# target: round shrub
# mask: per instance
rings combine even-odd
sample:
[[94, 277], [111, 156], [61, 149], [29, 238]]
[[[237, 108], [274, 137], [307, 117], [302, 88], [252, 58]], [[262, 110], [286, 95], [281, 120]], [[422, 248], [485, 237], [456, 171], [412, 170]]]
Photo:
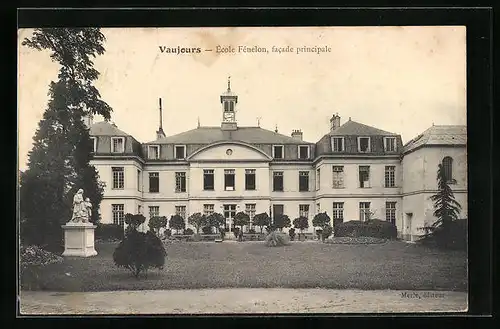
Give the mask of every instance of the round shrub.
[[385, 239], [395, 239], [397, 236], [397, 229], [395, 225], [390, 222], [376, 219], [372, 219], [364, 222], [360, 221], [348, 221], [343, 223], [339, 223], [335, 229], [334, 233], [335, 237], [373, 237]]
[[194, 233], [194, 232], [191, 228], [187, 228], [186, 230], [185, 228], [184, 235], [193, 235]]
[[288, 235], [282, 232], [277, 231], [273, 231], [267, 235], [265, 241], [266, 246], [270, 247], [274, 247], [283, 246], [289, 245], [289, 239]]
[[290, 240], [293, 241], [294, 241], [295, 236], [296, 234], [295, 235], [295, 230], [294, 228], [290, 228], [288, 233], [289, 233]]
[[113, 258], [115, 265], [129, 269], [137, 279], [141, 272], [146, 272], [150, 267], [161, 269], [165, 263], [166, 252], [162, 242], [153, 232], [149, 231], [147, 233], [139, 232], [134, 230], [128, 233], [122, 242], [118, 245], [113, 254]]

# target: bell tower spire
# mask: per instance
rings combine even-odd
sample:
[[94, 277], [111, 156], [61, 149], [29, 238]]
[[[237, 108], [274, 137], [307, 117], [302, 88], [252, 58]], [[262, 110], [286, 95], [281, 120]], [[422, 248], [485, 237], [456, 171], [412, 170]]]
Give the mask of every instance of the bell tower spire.
[[231, 78], [232, 77], [228, 76], [227, 87], [227, 91], [220, 96], [220, 100], [222, 105], [222, 118], [221, 129], [226, 130], [237, 130], [237, 124], [235, 116], [236, 109], [236, 105], [238, 101], [238, 97], [235, 93], [231, 91]]

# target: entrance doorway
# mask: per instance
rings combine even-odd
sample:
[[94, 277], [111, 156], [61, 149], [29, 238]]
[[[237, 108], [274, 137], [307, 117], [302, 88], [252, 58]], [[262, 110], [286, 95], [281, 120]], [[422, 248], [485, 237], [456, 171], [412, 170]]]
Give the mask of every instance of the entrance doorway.
[[403, 238], [406, 240], [412, 241], [412, 221], [413, 213], [406, 213], [405, 220], [403, 228]]
[[225, 222], [225, 226], [224, 228], [226, 232], [231, 232], [233, 231], [232, 226], [232, 222], [235, 216], [236, 212], [236, 205], [234, 204], [226, 204], [223, 206], [224, 212], [224, 214], [223, 214], [226, 220]]

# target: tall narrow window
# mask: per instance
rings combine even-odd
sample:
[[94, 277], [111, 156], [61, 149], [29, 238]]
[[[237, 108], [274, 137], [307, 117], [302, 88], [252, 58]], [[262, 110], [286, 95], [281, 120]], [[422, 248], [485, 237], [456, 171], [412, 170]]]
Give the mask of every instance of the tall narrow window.
[[362, 188], [366, 188], [370, 187], [370, 167], [368, 166], [359, 166], [359, 187]]
[[321, 172], [319, 167], [316, 171], [316, 190], [320, 190], [320, 174]]
[[97, 137], [90, 137], [92, 145], [92, 152], [94, 152], [94, 154], [97, 150]]
[[339, 222], [343, 222], [344, 216], [344, 203], [342, 202], [334, 202], [333, 205], [333, 220]]
[[308, 159], [309, 157], [309, 146], [300, 145], [298, 148], [298, 155], [299, 159]]
[[283, 172], [273, 172], [273, 191], [283, 191]]
[[142, 205], [138, 205], [137, 215], [138, 214], [142, 214]]
[[113, 224], [123, 226], [124, 224], [124, 204], [112, 204], [112, 216]]
[[309, 189], [309, 172], [307, 171], [299, 171], [299, 191], [303, 192], [304, 191], [308, 191]]
[[175, 159], [184, 159], [186, 155], [185, 152], [185, 146], [183, 145], [178, 145], [180, 146], [175, 146]]
[[367, 221], [369, 218], [370, 220], [370, 202], [360, 202], [359, 205], [360, 217], [360, 221]]
[[300, 217], [304, 217], [308, 219], [309, 219], [309, 205], [307, 204], [302, 204], [300, 205], [299, 206], [299, 215]]
[[212, 169], [208, 169], [204, 170], [204, 190], [214, 190], [214, 170]]
[[370, 138], [368, 137], [358, 137], [358, 151], [361, 152], [370, 152]]
[[272, 209], [272, 216], [273, 222], [276, 217], [276, 216], [280, 215], [284, 213], [284, 205], [280, 204], [274, 204]]
[[123, 153], [124, 151], [124, 138], [122, 137], [112, 137], [112, 153]]
[[228, 191], [234, 191], [235, 189], [235, 170], [233, 169], [225, 169], [224, 172], [225, 190]]
[[149, 175], [149, 192], [154, 193], [158, 193], [159, 191], [159, 173], [157, 172], [150, 172]]
[[245, 190], [255, 190], [256, 188], [256, 170], [254, 169], [246, 169], [245, 172]]
[[249, 228], [251, 228], [251, 224], [256, 212], [256, 204], [245, 204], [245, 213], [249, 216], [250, 220]]
[[141, 181], [141, 171], [139, 170], [137, 170], [137, 190], [140, 191], [141, 191], [142, 182]]
[[207, 217], [214, 213], [214, 204], [204, 204], [203, 207], [204, 207], [203, 214]]
[[149, 145], [148, 148], [148, 158], [151, 159], [159, 159], [160, 157], [160, 146], [158, 145]]
[[283, 159], [284, 157], [283, 146], [281, 145], [274, 145], [273, 148], [273, 158], [276, 159]]
[[186, 192], [186, 173], [184, 172], [175, 172], [175, 180], [176, 184], [175, 188], [175, 192], [179, 193], [180, 192]]
[[385, 137], [384, 140], [384, 147], [386, 152], [395, 152], [396, 150], [396, 138], [394, 137]]
[[390, 187], [395, 187], [395, 166], [385, 166], [385, 187], [389, 188]]
[[344, 138], [342, 137], [333, 137], [332, 140], [332, 148], [333, 152], [343, 152], [344, 150]]
[[113, 187], [113, 189], [123, 189], [124, 187], [124, 168], [122, 167], [112, 167]]
[[159, 206], [149, 206], [149, 217], [150, 219], [154, 217], [158, 217], [159, 215]]
[[321, 210], [320, 207], [320, 203], [317, 203], [316, 206], [316, 214], [319, 214]]
[[333, 170], [332, 174], [333, 178], [332, 187], [335, 188], [343, 188], [344, 186], [344, 167], [342, 166], [332, 166]]
[[442, 163], [444, 173], [444, 177], [447, 183], [452, 183], [454, 182], [453, 177], [453, 160], [452, 158], [447, 156], [448, 157], [443, 158]]
[[186, 207], [185, 205], [181, 205], [179, 206], [175, 206], [175, 214], [180, 216], [184, 219], [186, 219]]
[[386, 202], [386, 221], [388, 221], [392, 223], [393, 224], [395, 224], [396, 220], [396, 202]]

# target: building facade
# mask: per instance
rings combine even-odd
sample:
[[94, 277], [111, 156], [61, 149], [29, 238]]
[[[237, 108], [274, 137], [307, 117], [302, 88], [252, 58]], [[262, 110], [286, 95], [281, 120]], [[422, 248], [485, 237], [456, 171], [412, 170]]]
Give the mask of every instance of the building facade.
[[[375, 218], [391, 221], [397, 225], [400, 236], [411, 241], [419, 233], [418, 227], [432, 220], [432, 205], [428, 199], [437, 189], [436, 177], [437, 165], [444, 160], [453, 168], [450, 178], [466, 216], [467, 207], [466, 132], [465, 126], [434, 126], [404, 146], [400, 135], [349, 120], [341, 125], [339, 116], [334, 114], [330, 122], [330, 130], [316, 143], [304, 141], [301, 130], [295, 130], [288, 136], [258, 127], [239, 127], [236, 119], [237, 95], [231, 90], [229, 80], [227, 90], [220, 97], [222, 118], [220, 126], [212, 127], [203, 126], [172, 136], [166, 136], [162, 127], [160, 99], [160, 125], [154, 141], [141, 143], [109, 122], [88, 122], [94, 145], [94, 156], [92, 162], [106, 186], [100, 209], [102, 223], [122, 224], [125, 213], [141, 213], [146, 217], [180, 215], [186, 219], [191, 214], [199, 212], [207, 215], [214, 212], [222, 213], [226, 219], [226, 231], [232, 231], [232, 220], [237, 212], [246, 212], [251, 218], [256, 214], [266, 212], [273, 217], [282, 212], [292, 220], [302, 215], [310, 220], [308, 232], [313, 232], [312, 219], [316, 213], [326, 212], [334, 222]], [[450, 138], [439, 138], [444, 134]], [[147, 229], [147, 221], [142, 228]]]

